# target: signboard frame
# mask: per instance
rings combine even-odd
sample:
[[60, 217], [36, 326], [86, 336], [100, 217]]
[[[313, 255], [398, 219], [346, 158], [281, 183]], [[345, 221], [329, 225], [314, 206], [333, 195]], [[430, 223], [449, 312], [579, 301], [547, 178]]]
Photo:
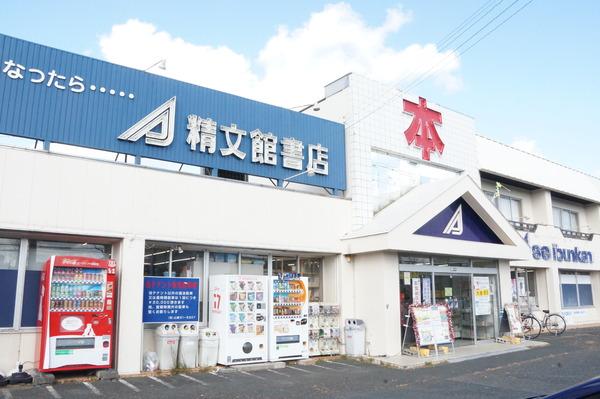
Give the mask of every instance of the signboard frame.
[[[455, 337], [452, 321], [452, 312], [448, 305], [443, 303], [439, 304], [433, 304], [409, 305], [409, 312], [413, 325], [412, 324], [417, 348], [424, 346], [434, 345], [436, 352], [436, 356], [438, 353], [438, 345], [443, 344], [451, 344], [453, 349]], [[434, 312], [440, 316], [439, 319], [440, 323], [447, 325], [448, 333], [448, 340], [434, 340], [426, 342], [422, 342], [423, 334], [423, 325], [417, 321], [418, 319], [416, 313], [420, 311], [425, 311]], [[445, 319], [441, 316], [441, 310], [442, 308], [446, 316]], [[420, 350], [417, 351], [420, 357]], [[431, 336], [434, 339], [433, 333]]]
[[[144, 276], [143, 285], [143, 298], [142, 321], [145, 324], [158, 323], [192, 323], [200, 321], [199, 307], [201, 296], [201, 282], [199, 277], [173, 277], [151, 276]], [[164, 292], [168, 295], [153, 295], [158, 299], [151, 299], [150, 292]], [[181, 294], [178, 292], [191, 291], [191, 294]], [[150, 306], [160, 306], [160, 308], [149, 309]], [[159, 313], [150, 313], [149, 310], [160, 311]], [[150, 303], [152, 302], [161, 301], [160, 303]], [[187, 306], [181, 308], [178, 306]]]

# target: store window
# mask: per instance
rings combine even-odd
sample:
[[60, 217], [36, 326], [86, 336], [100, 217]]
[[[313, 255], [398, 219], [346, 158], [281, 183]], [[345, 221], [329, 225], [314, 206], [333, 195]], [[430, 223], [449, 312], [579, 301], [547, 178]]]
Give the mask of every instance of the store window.
[[433, 262], [434, 266], [457, 267], [470, 267], [470, 263], [469, 259], [464, 258], [446, 257], [434, 257]]
[[553, 217], [554, 225], [558, 227], [563, 230], [575, 231], [579, 231], [578, 213], [574, 211], [567, 209], [557, 207], [553, 207]]
[[298, 266], [298, 257], [284, 257], [274, 256], [273, 259], [272, 275], [276, 276], [281, 273], [281, 274], [288, 273], [300, 273]]
[[486, 191], [484, 192], [487, 197], [498, 209], [507, 220], [514, 221], [518, 221], [522, 220], [522, 207], [520, 199], [504, 195], [497, 196], [494, 192]]
[[[177, 277], [188, 278], [193, 277], [203, 279], [204, 275], [204, 255], [203, 251], [186, 250], [179, 245], [175, 246], [150, 244], [146, 247], [144, 259], [144, 276], [163, 277]], [[199, 298], [199, 320], [203, 321], [203, 298]], [[151, 326], [148, 328], [155, 328]]]
[[378, 208], [383, 207], [406, 192], [410, 188], [433, 181], [455, 177], [458, 173], [454, 171], [425, 162], [418, 161], [397, 156], [379, 151], [371, 151], [372, 164], [371, 177], [371, 194], [375, 197]]
[[311, 302], [322, 302], [322, 274], [323, 258], [301, 258], [300, 263], [301, 275], [308, 278], [309, 300]]
[[209, 275], [226, 274], [238, 274], [239, 259], [239, 255], [235, 253], [210, 252], [209, 257]]
[[241, 261], [241, 275], [268, 275], [268, 256], [264, 255], [248, 255], [242, 254]]
[[560, 277], [562, 304], [563, 307], [576, 307], [593, 306], [593, 300], [591, 280], [590, 274], [586, 272], [574, 272], [560, 271]]
[[180, 247], [171, 248], [167, 247], [156, 247], [152, 245], [146, 249], [144, 260], [144, 276], [163, 276], [167, 277], [170, 275], [173, 277], [202, 277], [203, 261], [203, 253], [195, 251], [187, 251]]
[[0, 311], [0, 327], [12, 327], [13, 323], [18, 273], [18, 268], [20, 240], [14, 239], [0, 238], [0, 280], [2, 283], [2, 290], [0, 290], [0, 300], [2, 311]]

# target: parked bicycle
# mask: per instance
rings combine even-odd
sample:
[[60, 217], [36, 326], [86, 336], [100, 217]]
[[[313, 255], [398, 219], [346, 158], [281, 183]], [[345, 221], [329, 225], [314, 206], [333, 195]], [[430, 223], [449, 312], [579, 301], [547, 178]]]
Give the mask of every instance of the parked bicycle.
[[544, 316], [543, 320], [541, 321], [532, 314], [522, 314], [521, 318], [523, 327], [524, 339], [535, 339], [541, 334], [543, 327], [550, 333], [556, 336], [566, 332], [566, 321], [560, 314], [554, 313], [550, 313], [549, 310], [543, 310]]

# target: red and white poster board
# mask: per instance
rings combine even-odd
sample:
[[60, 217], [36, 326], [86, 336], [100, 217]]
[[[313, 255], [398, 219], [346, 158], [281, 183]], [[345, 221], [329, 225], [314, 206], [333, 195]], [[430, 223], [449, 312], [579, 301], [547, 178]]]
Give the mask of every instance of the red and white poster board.
[[511, 335], [523, 335], [523, 327], [520, 315], [519, 305], [515, 303], [505, 304], [505, 311], [509, 325]]
[[454, 342], [454, 332], [452, 322], [452, 316], [451, 311], [446, 304], [438, 304], [434, 305], [410, 305], [409, 310], [413, 323], [413, 328], [417, 345], [418, 347], [431, 345], [446, 344], [450, 344]]

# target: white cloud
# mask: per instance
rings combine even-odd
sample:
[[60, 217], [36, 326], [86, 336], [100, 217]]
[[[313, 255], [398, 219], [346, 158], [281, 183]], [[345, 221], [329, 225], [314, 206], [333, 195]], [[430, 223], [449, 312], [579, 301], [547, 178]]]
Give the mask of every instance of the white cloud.
[[396, 85], [407, 82], [405, 78], [412, 72], [426, 70], [446, 58], [434, 80], [443, 89], [452, 91], [461, 88], [461, 81], [457, 74], [460, 64], [457, 55], [448, 52], [440, 53], [434, 44], [413, 44], [398, 50], [387, 45], [386, 40], [411, 20], [411, 13], [400, 8], [388, 9], [384, 23], [378, 26], [368, 26], [362, 17], [346, 3], [325, 5], [322, 11], [313, 13], [303, 25], [294, 29], [283, 26], [267, 41], [254, 61], [224, 46], [213, 46], [209, 44], [194, 44], [172, 36], [168, 32], [160, 31], [152, 24], [133, 19], [121, 25], [114, 25], [110, 33], [100, 37], [101, 54], [109, 61], [141, 69], [146, 68], [162, 58], [168, 59], [166, 72], [154, 67], [153, 72], [208, 87], [284, 106], [291, 106], [313, 102], [322, 96], [324, 85], [349, 72], [356, 72], [382, 82]]
[[519, 137], [514, 139], [510, 145], [511, 146], [520, 150], [539, 156], [543, 156], [542, 151], [538, 148], [536, 140], [523, 137]]

